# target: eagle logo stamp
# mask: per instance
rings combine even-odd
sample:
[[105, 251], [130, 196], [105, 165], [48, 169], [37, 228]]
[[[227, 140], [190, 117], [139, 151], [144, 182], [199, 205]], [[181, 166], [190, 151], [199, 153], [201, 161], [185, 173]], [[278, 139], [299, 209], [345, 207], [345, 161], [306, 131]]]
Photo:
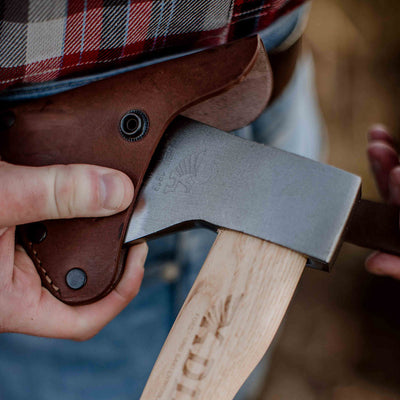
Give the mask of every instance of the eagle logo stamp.
[[216, 175], [216, 167], [214, 163], [210, 163], [206, 156], [207, 150], [205, 150], [193, 153], [181, 160], [176, 167], [174, 167], [168, 178], [168, 180], [163, 190], [165, 194], [173, 192], [190, 193], [195, 186], [206, 183]]

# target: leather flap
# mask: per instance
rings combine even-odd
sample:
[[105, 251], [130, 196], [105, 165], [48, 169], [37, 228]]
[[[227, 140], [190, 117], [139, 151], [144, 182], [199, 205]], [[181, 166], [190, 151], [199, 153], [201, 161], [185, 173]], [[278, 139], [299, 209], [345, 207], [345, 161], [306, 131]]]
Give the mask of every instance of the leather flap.
[[[132, 179], [137, 194], [153, 154], [166, 128], [175, 116], [185, 111], [185, 115], [227, 130], [240, 127], [254, 119], [266, 105], [271, 92], [271, 70], [261, 42], [256, 36], [184, 57], [123, 74], [54, 96], [22, 104], [13, 108], [17, 121], [1, 138], [1, 151], [3, 159], [12, 163], [33, 166], [78, 163], [101, 165], [123, 171]], [[95, 301], [109, 293], [119, 280], [123, 271], [124, 253], [121, 249], [125, 233], [133, 208], [133, 203], [128, 210], [112, 217], [83, 219], [44, 221], [40, 227], [47, 235], [39, 239], [32, 225], [20, 227], [19, 232], [26, 250], [35, 263], [44, 285], [59, 299], [70, 304], [82, 304]], [[147, 133], [130, 141], [120, 133], [120, 120], [131, 110], [136, 110], [143, 119], [138, 122], [147, 125]], [[77, 268], [86, 275], [86, 282], [80, 289], [73, 289], [66, 281], [67, 273]]]

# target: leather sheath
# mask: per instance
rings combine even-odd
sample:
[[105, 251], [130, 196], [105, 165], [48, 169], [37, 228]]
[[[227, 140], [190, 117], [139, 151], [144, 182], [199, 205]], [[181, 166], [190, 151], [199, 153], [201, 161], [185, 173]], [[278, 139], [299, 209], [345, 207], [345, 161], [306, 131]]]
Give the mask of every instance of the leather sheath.
[[[79, 163], [99, 165], [124, 171], [132, 180], [137, 194], [152, 157], [162, 136], [170, 122], [179, 114], [184, 115], [227, 131], [245, 126], [257, 117], [266, 106], [272, 90], [272, 72], [262, 43], [258, 37], [251, 37], [218, 47], [102, 80], [70, 91], [15, 106], [12, 110], [16, 117], [14, 125], [1, 135], [0, 146], [2, 158], [11, 163], [32, 166]], [[110, 217], [43, 221], [47, 234], [43, 241], [33, 237], [30, 225], [19, 227], [20, 239], [39, 272], [44, 286], [56, 297], [66, 303], [73, 305], [91, 303], [103, 297], [113, 289], [122, 275], [126, 251], [122, 246], [125, 234], [134, 207], [135, 199], [128, 210]], [[148, 131], [140, 140], [129, 141], [120, 134], [120, 119], [131, 110], [140, 110], [148, 117]], [[87, 277], [85, 286], [77, 290], [70, 287], [66, 281], [67, 272], [76, 268], [83, 270]]]

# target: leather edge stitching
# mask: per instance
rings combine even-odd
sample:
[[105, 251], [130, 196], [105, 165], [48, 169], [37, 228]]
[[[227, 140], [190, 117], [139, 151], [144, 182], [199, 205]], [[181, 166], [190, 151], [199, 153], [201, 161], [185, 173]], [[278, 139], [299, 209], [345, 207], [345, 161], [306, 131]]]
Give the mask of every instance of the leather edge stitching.
[[55, 292], [60, 292], [60, 288], [56, 286], [53, 282], [53, 281], [44, 267], [43, 268], [42, 261], [39, 259], [37, 251], [34, 249], [33, 244], [32, 242], [28, 242], [28, 244], [32, 253], [34, 259], [38, 265], [40, 269], [44, 275], [44, 277], [47, 283], [52, 287]]

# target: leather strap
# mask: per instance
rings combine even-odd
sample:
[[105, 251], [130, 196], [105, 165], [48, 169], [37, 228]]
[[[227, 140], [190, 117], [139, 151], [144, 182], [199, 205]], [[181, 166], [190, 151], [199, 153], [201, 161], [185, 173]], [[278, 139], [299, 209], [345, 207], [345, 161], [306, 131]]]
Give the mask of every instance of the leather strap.
[[[272, 84], [271, 69], [261, 42], [256, 36], [198, 53], [117, 76], [57, 95], [23, 104], [12, 109], [16, 117], [16, 123], [2, 135], [0, 144], [3, 159], [11, 163], [35, 166], [57, 164], [86, 163], [100, 165], [121, 170], [132, 179], [137, 194], [153, 154], [166, 128], [175, 116], [181, 113], [205, 123], [209, 123], [226, 130], [238, 128], [255, 119], [265, 107], [271, 94]], [[123, 272], [124, 256], [122, 245], [126, 230], [133, 208], [134, 201], [128, 210], [112, 217], [89, 219], [56, 220], [20, 227], [19, 232], [23, 245], [34, 262], [45, 287], [61, 300], [70, 304], [81, 304], [93, 302], [109, 293], [118, 282]], [[120, 121], [130, 110], [140, 110], [136, 113], [137, 123], [148, 128], [145, 135], [130, 141], [120, 133]], [[72, 271], [81, 271], [86, 277], [84, 285], [77, 290], [66, 279]]]

